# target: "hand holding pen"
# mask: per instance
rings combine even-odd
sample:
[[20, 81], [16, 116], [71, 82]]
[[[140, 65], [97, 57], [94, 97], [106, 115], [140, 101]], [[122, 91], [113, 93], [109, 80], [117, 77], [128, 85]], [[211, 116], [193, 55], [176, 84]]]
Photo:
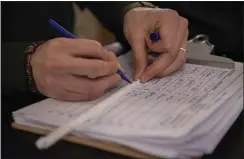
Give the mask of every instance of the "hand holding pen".
[[[162, 77], [166, 76], [175, 71], [181, 68], [184, 64], [186, 60], [187, 52], [188, 28], [188, 21], [177, 13], [176, 11], [168, 9], [154, 8], [138, 7], [127, 12], [124, 18], [124, 32], [125, 36], [132, 48], [135, 65], [135, 79], [140, 79], [141, 82], [146, 82], [155, 77]], [[148, 54], [147, 50], [153, 52], [158, 55], [151, 65], [148, 62]]]
[[[81, 39], [76, 39], [73, 35], [66, 31], [63, 31], [61, 35], [66, 38], [58, 38], [50, 40], [46, 42], [37, 48], [30, 61], [36, 86], [40, 93], [48, 97], [57, 99], [59, 100], [72, 101], [93, 100], [102, 95], [106, 90], [115, 86], [124, 76], [122, 69], [119, 69], [117, 58], [113, 52], [106, 51], [101, 44], [93, 40]], [[59, 32], [58, 28], [56, 25], [55, 29]], [[48, 22], [54, 22], [53, 20]]]

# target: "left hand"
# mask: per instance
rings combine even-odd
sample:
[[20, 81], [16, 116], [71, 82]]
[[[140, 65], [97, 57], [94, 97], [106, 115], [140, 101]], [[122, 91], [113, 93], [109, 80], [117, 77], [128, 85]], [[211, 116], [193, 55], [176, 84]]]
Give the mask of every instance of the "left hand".
[[[125, 15], [124, 20], [124, 32], [125, 36], [132, 48], [135, 65], [135, 79], [140, 79], [140, 81], [145, 82], [155, 77], [160, 77], [165, 76], [181, 68], [184, 64], [186, 60], [187, 52], [183, 49], [187, 50], [188, 30], [188, 21], [184, 18], [179, 15], [176, 11], [168, 9], [152, 8], [147, 8], [139, 7], [131, 10]], [[152, 51], [160, 54], [150, 66], [148, 66], [147, 48]], [[157, 30], [160, 34], [160, 40], [157, 42], [152, 42], [149, 38], [149, 33]]]

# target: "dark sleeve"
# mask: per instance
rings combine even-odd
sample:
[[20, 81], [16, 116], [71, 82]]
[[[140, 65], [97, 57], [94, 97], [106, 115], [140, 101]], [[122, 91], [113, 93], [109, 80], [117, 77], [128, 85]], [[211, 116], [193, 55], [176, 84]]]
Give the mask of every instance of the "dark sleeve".
[[25, 76], [24, 56], [24, 52], [26, 47], [32, 43], [30, 42], [7, 42], [2, 45], [2, 79], [3, 93], [7, 95], [7, 94], [16, 93], [22, 93], [27, 92], [27, 86]]
[[29, 91], [25, 74], [25, 51], [26, 47], [30, 45], [34, 42], [43, 41], [57, 37], [61, 35], [48, 24], [48, 19], [52, 18], [69, 30], [73, 31], [69, 28], [73, 28], [72, 21], [73, 20], [72, 15], [72, 3], [61, 3], [39, 2], [25, 2], [27, 3], [19, 2], [2, 2], [2, 35], [1, 39], [2, 43], [1, 47], [2, 65], [2, 90], [3, 94], [7, 95], [28, 93], [29, 94], [34, 94]]
[[129, 47], [128, 43], [124, 36], [123, 29], [123, 19], [125, 14], [131, 9], [138, 7], [151, 7], [154, 5], [148, 2], [144, 2], [126, 1], [114, 2], [108, 1], [110, 2], [80, 2], [82, 3], [76, 2], [78, 6], [82, 8], [87, 7], [99, 20], [104, 26], [106, 28], [115, 34], [116, 38], [116, 40], [122, 43], [125, 47]]

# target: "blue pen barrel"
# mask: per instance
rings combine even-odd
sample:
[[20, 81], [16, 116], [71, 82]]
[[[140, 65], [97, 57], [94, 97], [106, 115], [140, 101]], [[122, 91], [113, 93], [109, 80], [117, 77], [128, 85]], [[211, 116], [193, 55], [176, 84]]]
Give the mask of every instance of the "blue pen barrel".
[[76, 37], [64, 28], [53, 20], [51, 18], [49, 21], [49, 24], [53, 27], [58, 31], [63, 34], [61, 35], [67, 38], [76, 39]]
[[159, 40], [160, 40], [160, 36], [159, 32], [152, 32], [152, 34], [151, 32], [149, 36], [151, 41], [156, 42]]

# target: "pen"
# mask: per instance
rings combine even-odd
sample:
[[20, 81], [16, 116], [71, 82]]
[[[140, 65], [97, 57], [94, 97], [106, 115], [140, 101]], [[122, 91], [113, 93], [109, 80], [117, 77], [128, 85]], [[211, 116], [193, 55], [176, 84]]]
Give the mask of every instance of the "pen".
[[156, 42], [160, 40], [160, 36], [159, 32], [151, 32], [149, 36], [150, 40], [154, 42]]
[[[68, 38], [75, 39], [78, 37], [76, 37], [60, 25], [56, 22], [54, 20], [50, 19], [49, 22], [49, 24], [59, 32], [65, 37]], [[129, 83], [133, 83], [121, 72], [122, 71], [118, 69], [116, 73], [125, 81]]]

